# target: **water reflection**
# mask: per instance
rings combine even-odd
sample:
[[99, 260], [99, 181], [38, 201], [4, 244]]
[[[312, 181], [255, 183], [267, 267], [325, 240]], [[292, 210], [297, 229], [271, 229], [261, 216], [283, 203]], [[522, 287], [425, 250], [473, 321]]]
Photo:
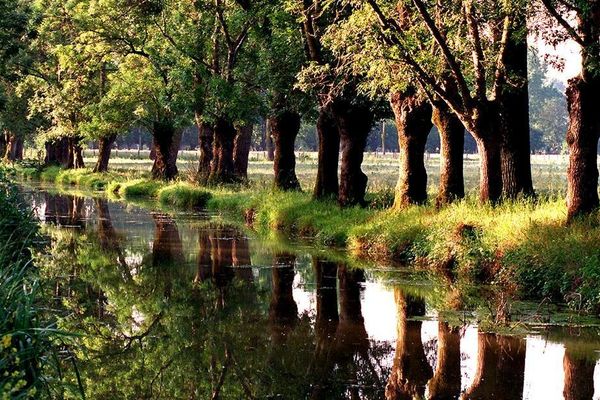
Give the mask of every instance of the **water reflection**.
[[[394, 272], [375, 273], [352, 268], [338, 260], [331, 260], [316, 252], [275, 249], [271, 251], [233, 227], [185, 216], [148, 212], [97, 199], [40, 194], [35, 198], [52, 240], [52, 255], [41, 268], [51, 285], [56, 307], [69, 317], [64, 324], [84, 334], [75, 349], [88, 398], [204, 398], [421, 399], [598, 399], [593, 382], [600, 341], [596, 329], [579, 334], [553, 329], [525, 337], [489, 333], [479, 328], [436, 319], [439, 298], [456, 296], [451, 290], [438, 297], [435, 290], [417, 290]], [[387, 321], [396, 321], [395, 328], [383, 331]], [[377, 314], [382, 321], [368, 319]], [[65, 377], [73, 383], [77, 377]]]
[[393, 400], [420, 398], [424, 396], [426, 384], [433, 375], [432, 369], [427, 360], [424, 349], [421, 331], [423, 321], [412, 318], [425, 316], [425, 304], [424, 300], [404, 293], [400, 288], [396, 288], [394, 292], [397, 306], [398, 326], [398, 336], [392, 371], [386, 387], [386, 399]]

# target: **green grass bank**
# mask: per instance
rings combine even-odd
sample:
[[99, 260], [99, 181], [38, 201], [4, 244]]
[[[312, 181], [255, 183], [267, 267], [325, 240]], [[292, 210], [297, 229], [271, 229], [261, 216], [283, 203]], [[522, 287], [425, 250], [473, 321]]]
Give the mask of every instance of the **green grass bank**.
[[518, 298], [533, 300], [549, 299], [567, 303], [572, 309], [600, 313], [600, 223], [596, 216], [565, 225], [566, 209], [563, 197], [541, 196], [536, 200], [510, 202], [497, 206], [480, 205], [475, 199], [469, 198], [438, 210], [433, 205], [415, 206], [400, 210], [388, 209], [392, 193], [384, 191], [370, 195], [371, 207], [341, 209], [333, 202], [312, 200], [309, 193], [284, 193], [256, 187], [205, 188], [188, 182], [163, 183], [121, 172], [94, 174], [88, 170], [70, 171], [47, 169], [35, 173], [17, 169], [19, 175], [57, 184], [106, 191], [109, 195], [124, 199], [155, 199], [164, 205], [185, 208], [205, 207], [252, 226], [263, 237], [282, 235], [328, 246], [346, 248], [354, 257], [374, 260], [394, 260], [427, 270], [453, 284], [484, 283], [502, 286], [507, 293]]

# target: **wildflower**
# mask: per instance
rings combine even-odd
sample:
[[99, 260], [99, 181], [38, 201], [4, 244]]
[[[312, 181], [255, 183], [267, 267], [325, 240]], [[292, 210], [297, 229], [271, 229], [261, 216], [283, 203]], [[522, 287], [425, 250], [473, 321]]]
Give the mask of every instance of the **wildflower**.
[[11, 343], [11, 335], [9, 334], [7, 334], [2, 337], [2, 346], [3, 348], [7, 348], [10, 347]]

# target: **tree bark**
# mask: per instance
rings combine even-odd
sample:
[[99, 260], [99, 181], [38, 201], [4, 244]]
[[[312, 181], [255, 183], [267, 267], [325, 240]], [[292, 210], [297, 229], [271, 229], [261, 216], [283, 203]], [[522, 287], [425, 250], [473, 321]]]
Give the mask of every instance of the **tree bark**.
[[373, 124], [373, 114], [368, 105], [351, 105], [346, 102], [339, 102], [334, 106], [336, 119], [340, 138], [341, 158], [338, 200], [339, 205], [343, 207], [358, 205], [364, 206], [366, 190], [368, 179], [361, 168], [363, 160], [367, 137]]
[[213, 155], [213, 159], [211, 163], [211, 172], [209, 178], [210, 183], [231, 183], [236, 181], [234, 166], [234, 142], [236, 134], [236, 130], [231, 122], [223, 118], [219, 118], [216, 123], [214, 129]]
[[596, 108], [600, 101], [600, 78], [591, 78], [586, 81], [580, 77], [576, 77], [569, 80], [566, 92], [569, 116], [569, 124], [567, 134], [567, 142], [569, 149], [569, 162], [567, 172], [567, 204], [569, 221], [576, 217], [590, 213], [599, 207], [598, 187], [597, 149], [600, 130], [600, 114]]
[[506, 44], [507, 48], [502, 61], [504, 65], [504, 73], [500, 83], [501, 89], [497, 98], [499, 109], [499, 127], [502, 139], [501, 150], [503, 193], [505, 198], [514, 199], [521, 195], [528, 196], [534, 195], [531, 170], [530, 152], [529, 108], [527, 66], [527, 54], [528, 48], [526, 38], [526, 22], [524, 13], [515, 13], [513, 24], [516, 30], [510, 37]]
[[274, 166], [274, 188], [285, 191], [292, 190], [301, 190], [300, 184], [297, 178], [295, 170], [296, 160], [294, 149], [296, 138], [300, 128], [301, 118], [298, 113], [286, 110], [268, 118], [275, 149]]
[[113, 134], [108, 136], [100, 138], [98, 144], [98, 158], [93, 171], [97, 173], [103, 172], [107, 172], [108, 170], [109, 161], [112, 147], [116, 139], [117, 134]]
[[448, 107], [445, 103], [439, 102], [433, 105], [432, 121], [439, 133], [441, 149], [440, 154], [440, 180], [436, 202], [437, 206], [450, 203], [456, 199], [460, 199], [464, 197], [463, 155], [465, 130], [461, 122], [458, 118]]
[[176, 164], [181, 138], [181, 132], [174, 127], [171, 121], [165, 121], [163, 122], [154, 122], [153, 127], [154, 159], [154, 163], [152, 169], [152, 175], [154, 179], [168, 180], [172, 180], [178, 175], [178, 169]]
[[253, 124], [247, 124], [238, 128], [234, 141], [234, 171], [237, 178], [242, 181], [247, 181], [248, 177], [248, 168], [249, 154], [252, 142]]
[[211, 126], [201, 121], [198, 118], [196, 119], [198, 131], [199, 158], [198, 177], [200, 182], [206, 182], [210, 174], [210, 167], [213, 155], [212, 152], [214, 132]]
[[494, 134], [487, 135], [477, 136], [475, 138], [480, 159], [480, 201], [496, 203], [500, 200], [502, 193], [502, 182], [500, 144], [500, 138]]
[[400, 92], [393, 93], [390, 98], [390, 103], [395, 116], [397, 129], [400, 154], [400, 174], [396, 190], [394, 207], [402, 207], [412, 204], [421, 204], [427, 201], [427, 175], [424, 160], [425, 147], [428, 135], [432, 127], [432, 108], [429, 102], [422, 98], [412, 89], [404, 93]]
[[338, 168], [340, 144], [340, 137], [336, 123], [330, 107], [320, 109], [317, 124], [317, 130], [319, 142], [318, 149], [318, 167], [316, 181], [313, 196], [316, 199], [337, 198], [339, 189], [338, 178]]

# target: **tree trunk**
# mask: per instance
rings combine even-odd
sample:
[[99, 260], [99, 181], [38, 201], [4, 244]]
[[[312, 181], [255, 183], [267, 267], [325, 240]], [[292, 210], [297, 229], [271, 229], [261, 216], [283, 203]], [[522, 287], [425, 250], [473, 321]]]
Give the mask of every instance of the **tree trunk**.
[[14, 134], [7, 133], [7, 140], [5, 152], [4, 159], [11, 162], [17, 161], [23, 159], [23, 139], [20, 137]]
[[275, 150], [274, 167], [274, 188], [281, 190], [301, 190], [300, 184], [297, 178], [295, 170], [296, 162], [294, 149], [295, 143], [300, 127], [301, 118], [299, 114], [291, 111], [284, 111], [269, 118], [269, 122], [274, 143]]
[[154, 162], [152, 170], [152, 177], [155, 179], [168, 180], [172, 180], [177, 176], [178, 172], [176, 163], [181, 137], [181, 132], [176, 130], [170, 121], [164, 122], [154, 122], [153, 126], [154, 156]]
[[63, 168], [73, 168], [73, 154], [70, 139], [66, 137], [60, 138], [48, 141], [45, 144], [46, 155], [45, 156], [45, 165], [57, 165]]
[[8, 140], [9, 134], [5, 129], [0, 135], [0, 155], [5, 154], [7, 150]]
[[413, 89], [404, 93], [400, 92], [391, 94], [390, 103], [395, 116], [397, 129], [400, 154], [400, 174], [396, 190], [394, 207], [403, 207], [410, 204], [423, 204], [427, 199], [427, 175], [424, 160], [425, 147], [428, 135], [432, 127], [432, 108], [428, 101], [419, 98]]
[[113, 134], [106, 137], [100, 138], [98, 144], [98, 158], [95, 166], [93, 172], [99, 173], [102, 172], [107, 172], [108, 170], [109, 161], [112, 147], [116, 139], [117, 134]]
[[383, 120], [381, 122], [381, 150], [383, 155], [387, 154], [386, 153], [386, 122], [387, 121]]
[[353, 106], [344, 102], [336, 104], [335, 116], [339, 131], [341, 154], [341, 162], [339, 186], [338, 201], [342, 207], [357, 205], [365, 206], [365, 196], [368, 179], [361, 169], [368, 135], [373, 124], [373, 114], [367, 105]]
[[210, 174], [210, 167], [213, 154], [212, 153], [214, 131], [212, 127], [205, 123], [204, 123], [197, 118], [196, 120], [198, 129], [199, 158], [198, 178], [200, 182], [205, 183]]
[[219, 118], [215, 125], [214, 131], [213, 154], [213, 159], [211, 165], [211, 173], [209, 179], [210, 183], [231, 183], [236, 181], [234, 166], [234, 143], [236, 131], [232, 123], [223, 118]]
[[596, 108], [600, 101], [600, 78], [591, 78], [585, 81], [579, 76], [569, 80], [566, 92], [569, 116], [569, 124], [567, 134], [567, 142], [569, 149], [569, 163], [567, 171], [567, 204], [569, 221], [578, 216], [588, 214], [597, 209], [599, 205], [598, 185], [597, 150], [600, 128], [600, 114]]
[[438, 207], [464, 197], [463, 157], [464, 139], [465, 132], [462, 123], [454, 113], [449, 109], [445, 103], [439, 102], [433, 106], [432, 120], [439, 133], [441, 149], [440, 154], [440, 179], [436, 203]]
[[563, 395], [565, 400], [577, 400], [592, 399], [594, 394], [594, 372], [596, 360], [576, 355], [571, 348], [567, 344], [563, 358], [564, 384]]
[[500, 200], [502, 193], [502, 179], [501, 168], [500, 141], [497, 135], [493, 134], [475, 138], [480, 159], [480, 201], [496, 203]]
[[268, 162], [269, 161], [274, 161], [275, 154], [274, 143], [272, 135], [272, 128], [269, 121], [268, 118], [265, 127], [265, 144], [267, 155]]
[[234, 141], [234, 171], [237, 178], [242, 181], [247, 181], [249, 154], [252, 142], [253, 124], [248, 124], [238, 128]]
[[525, 35], [522, 31], [526, 31], [525, 13], [516, 13], [513, 23], [517, 31], [509, 38], [503, 61], [506, 77], [501, 84], [501, 89], [498, 97], [499, 113], [499, 126], [502, 140], [501, 147], [502, 177], [504, 198], [515, 199], [520, 195], [529, 196], [534, 195], [531, 170], [530, 152], [529, 108], [527, 66], [527, 57], [528, 47]]
[[85, 168], [85, 166], [83, 158], [83, 149], [81, 145], [81, 139], [77, 138], [73, 138], [72, 140], [71, 138], [71, 151], [73, 155], [73, 168], [77, 169], [81, 168]]
[[339, 189], [338, 180], [338, 168], [340, 144], [340, 138], [338, 128], [330, 108], [321, 108], [317, 122], [317, 130], [319, 142], [318, 147], [318, 167], [316, 181], [313, 196], [314, 199], [337, 198]]
[[428, 384], [429, 392], [429, 400], [458, 399], [461, 391], [461, 364], [460, 341], [460, 335], [459, 328], [450, 326], [447, 322], [438, 321], [438, 354], [435, 372], [433, 377]]

